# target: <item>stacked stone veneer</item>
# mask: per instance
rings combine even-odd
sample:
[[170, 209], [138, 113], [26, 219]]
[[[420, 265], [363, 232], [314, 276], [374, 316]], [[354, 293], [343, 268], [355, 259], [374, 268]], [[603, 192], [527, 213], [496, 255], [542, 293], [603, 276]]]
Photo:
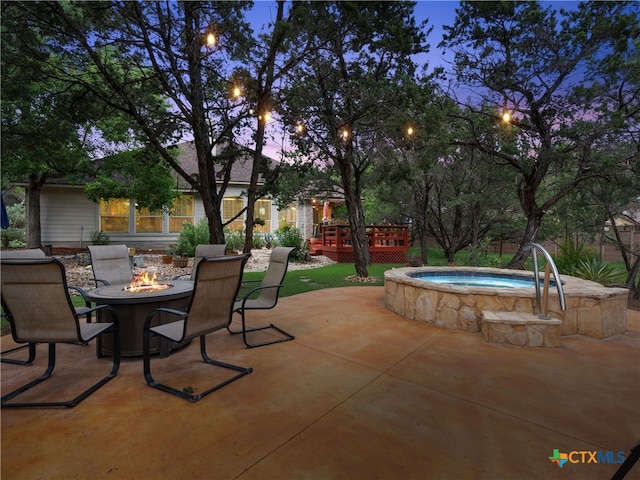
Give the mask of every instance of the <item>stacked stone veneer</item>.
[[[388, 309], [409, 319], [448, 329], [476, 332], [481, 330], [483, 312], [521, 312], [525, 314], [536, 314], [535, 288], [503, 288], [458, 286], [422, 281], [411, 277], [407, 274], [424, 271], [439, 272], [453, 270], [527, 276], [533, 277], [533, 272], [490, 268], [450, 267], [422, 267], [418, 268], [402, 268], [390, 270], [385, 273], [385, 304]], [[548, 316], [561, 321], [561, 336], [578, 334], [596, 338], [605, 338], [626, 332], [628, 290], [620, 288], [607, 288], [597, 283], [568, 276], [561, 275], [565, 297], [566, 311], [560, 309], [556, 287], [550, 287]]]

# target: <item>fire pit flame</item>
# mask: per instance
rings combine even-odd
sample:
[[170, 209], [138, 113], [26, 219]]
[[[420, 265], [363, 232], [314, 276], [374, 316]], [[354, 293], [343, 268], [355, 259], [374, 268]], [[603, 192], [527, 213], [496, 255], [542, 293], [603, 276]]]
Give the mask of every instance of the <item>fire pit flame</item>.
[[172, 285], [157, 282], [155, 273], [150, 277], [148, 273], [146, 272], [136, 276], [130, 285], [129, 285], [122, 290], [132, 292], [152, 292], [165, 290], [172, 287]]

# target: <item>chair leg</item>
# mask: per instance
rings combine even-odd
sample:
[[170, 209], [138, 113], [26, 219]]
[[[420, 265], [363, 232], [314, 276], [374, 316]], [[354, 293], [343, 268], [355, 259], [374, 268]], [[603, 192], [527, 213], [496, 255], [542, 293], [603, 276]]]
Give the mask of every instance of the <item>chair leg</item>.
[[[244, 309], [240, 309], [235, 312], [241, 315], [242, 330], [234, 331], [228, 326], [227, 329], [231, 335], [239, 334], [243, 334], [243, 340], [247, 348], [253, 348], [294, 340], [295, 336], [290, 334], [273, 324], [270, 324], [266, 326], [250, 328], [246, 328]], [[253, 332], [267, 330], [272, 329], [284, 336], [272, 340], [260, 343], [249, 343], [247, 334]]]
[[631, 447], [630, 453], [626, 459], [616, 472], [611, 478], [611, 480], [622, 480], [640, 458], [640, 439], [632, 449]]
[[63, 407], [70, 408], [74, 407], [105, 384], [115, 377], [119, 369], [120, 361], [120, 341], [117, 327], [114, 325], [112, 331], [114, 335], [114, 348], [113, 363], [111, 371], [108, 375], [71, 400], [66, 401], [52, 402], [16, 403], [5, 403], [8, 401], [47, 379], [51, 376], [55, 366], [55, 357], [56, 343], [49, 343], [48, 365], [46, 370], [40, 377], [1, 397], [1, 408], [49, 407]]
[[239, 372], [237, 374], [215, 385], [200, 393], [194, 394], [174, 388], [156, 381], [151, 374], [150, 355], [150, 344], [151, 336], [153, 335], [151, 331], [145, 331], [143, 341], [143, 364], [144, 376], [149, 386], [171, 394], [189, 401], [195, 403], [205, 396], [215, 391], [252, 372], [252, 368], [246, 368], [226, 363], [211, 359], [206, 352], [205, 336], [200, 336], [200, 349], [202, 358], [207, 364]]
[[[29, 365], [35, 360], [36, 354], [36, 343], [29, 342], [28, 344], [19, 346], [6, 351], [2, 352], [3, 357], [0, 357], [0, 362], [5, 363], [20, 365]], [[9, 354], [16, 351], [24, 349], [24, 348], [28, 348], [29, 355], [27, 360], [20, 360], [9, 358], [5, 358], [4, 355]]]

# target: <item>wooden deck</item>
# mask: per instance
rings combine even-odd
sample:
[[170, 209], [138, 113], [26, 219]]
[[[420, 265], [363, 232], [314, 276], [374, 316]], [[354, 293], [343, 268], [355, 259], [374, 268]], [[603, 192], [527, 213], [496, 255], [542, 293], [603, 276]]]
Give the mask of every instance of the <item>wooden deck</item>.
[[[409, 225], [366, 225], [371, 263], [398, 263], [403, 264], [407, 263], [407, 255], [409, 248]], [[351, 241], [350, 227], [345, 225], [322, 225], [321, 230], [321, 238], [314, 243], [310, 243], [310, 255], [323, 255], [339, 263], [355, 263], [355, 258]]]

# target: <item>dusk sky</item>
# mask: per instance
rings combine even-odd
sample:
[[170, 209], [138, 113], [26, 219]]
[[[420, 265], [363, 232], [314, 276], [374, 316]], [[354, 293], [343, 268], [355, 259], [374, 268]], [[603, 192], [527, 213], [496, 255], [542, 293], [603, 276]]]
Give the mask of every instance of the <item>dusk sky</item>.
[[[423, 0], [417, 1], [414, 11], [416, 23], [420, 24], [423, 20], [428, 19], [428, 27], [433, 25], [433, 30], [427, 38], [427, 42], [430, 46], [430, 52], [424, 56], [430, 73], [434, 67], [442, 66], [448, 69], [451, 68], [450, 63], [453, 59], [453, 55], [449, 55], [437, 46], [442, 41], [443, 25], [453, 25], [455, 18], [455, 11], [460, 2], [456, 0], [449, 1], [445, 0]], [[255, 1], [252, 12], [249, 17], [255, 31], [259, 31], [262, 26], [274, 20], [276, 12], [276, 2], [272, 0], [262, 1]], [[557, 10], [561, 8], [568, 10], [574, 9], [580, 3], [576, 1], [545, 1], [541, 2], [543, 8], [551, 7]], [[279, 143], [286, 143], [283, 138], [274, 143], [268, 143], [265, 149], [265, 154], [275, 158], [279, 157], [278, 152], [280, 148]], [[276, 137], [281, 136], [276, 133]]]

